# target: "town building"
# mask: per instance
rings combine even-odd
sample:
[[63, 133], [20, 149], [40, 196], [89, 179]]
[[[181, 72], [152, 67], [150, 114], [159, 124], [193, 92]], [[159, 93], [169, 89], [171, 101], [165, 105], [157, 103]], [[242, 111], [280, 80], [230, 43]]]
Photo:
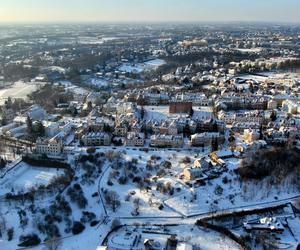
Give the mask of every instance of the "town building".
[[191, 136], [191, 140], [190, 142], [192, 146], [210, 146], [213, 140], [217, 140], [218, 144], [223, 144], [225, 140], [225, 139], [224, 135], [223, 135], [218, 132], [206, 132], [202, 133], [198, 133]]
[[174, 101], [176, 102], [171, 102], [169, 105], [169, 113], [171, 114], [175, 114], [177, 113], [182, 114], [180, 113], [190, 114], [192, 111], [192, 106], [193, 106], [192, 102], [183, 102], [185, 101], [180, 102]]
[[84, 145], [87, 146], [101, 146], [101, 145], [105, 146], [109, 146], [111, 143], [111, 136], [107, 133], [103, 132], [99, 132], [95, 133], [96, 132], [91, 132], [87, 134], [82, 136], [81, 140]]
[[167, 135], [157, 134], [159, 135], [155, 135], [151, 136], [151, 140], [150, 145], [154, 147], [173, 147], [177, 148], [178, 147], [182, 147], [184, 142], [183, 137], [182, 135]]
[[61, 139], [57, 138], [48, 139], [42, 138], [41, 137], [37, 139], [36, 143], [35, 152], [38, 154], [50, 156], [59, 156], [62, 154], [63, 150], [63, 143]]
[[128, 132], [126, 140], [126, 144], [127, 146], [131, 146], [135, 147], [133, 146], [139, 147], [144, 146], [145, 142], [145, 137], [143, 133]]

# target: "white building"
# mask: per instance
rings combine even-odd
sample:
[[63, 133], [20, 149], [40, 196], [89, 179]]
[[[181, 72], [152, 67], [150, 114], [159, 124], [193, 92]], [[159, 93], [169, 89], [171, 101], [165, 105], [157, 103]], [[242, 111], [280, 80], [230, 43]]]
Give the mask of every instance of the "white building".
[[36, 142], [36, 146], [35, 151], [37, 154], [45, 154], [49, 156], [59, 156], [62, 154], [63, 150], [63, 141], [57, 138], [53, 138], [49, 140], [48, 139], [38, 138]]

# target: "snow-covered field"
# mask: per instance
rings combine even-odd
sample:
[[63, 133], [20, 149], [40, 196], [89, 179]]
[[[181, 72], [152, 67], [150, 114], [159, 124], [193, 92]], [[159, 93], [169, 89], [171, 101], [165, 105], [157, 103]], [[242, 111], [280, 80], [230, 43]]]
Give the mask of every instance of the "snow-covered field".
[[300, 73], [294, 72], [283, 72], [283, 73], [271, 71], [269, 72], [260, 72], [259, 75], [249, 74], [243, 74], [238, 76], [239, 78], [247, 80], [250, 79], [260, 82], [264, 82], [267, 80], [294, 80], [299, 81], [300, 79]]
[[155, 60], [146, 61], [148, 62], [134, 64], [126, 63], [122, 64], [119, 68], [120, 71], [131, 73], [140, 73], [144, 71], [154, 70], [163, 65], [166, 63], [164, 60], [158, 59], [153, 59]]
[[169, 116], [169, 106], [146, 106], [145, 109], [146, 119], [151, 119], [160, 121], [162, 120], [166, 120]]
[[98, 87], [106, 87], [110, 84], [109, 83], [106, 79], [102, 78], [101, 79], [93, 78], [92, 78], [90, 82], [90, 86], [91, 85]]
[[43, 168], [31, 166], [23, 162], [21, 162], [17, 165], [10, 171], [5, 175], [3, 179], [0, 179], [0, 194], [3, 195], [14, 190], [14, 192], [25, 192], [29, 190], [33, 187], [36, 187], [40, 185], [47, 185], [53, 178], [64, 174], [64, 171], [60, 169], [50, 168]]
[[34, 83], [28, 83], [20, 82], [16, 82], [16, 83], [9, 87], [10, 88], [1, 89], [0, 92], [0, 105], [2, 105], [5, 101], [5, 99], [9, 97], [14, 98], [18, 98], [27, 99], [27, 95], [31, 93], [37, 89], [37, 85]]
[[[186, 117], [189, 115], [187, 114], [170, 114], [169, 111], [169, 106], [164, 105], [161, 105], [157, 106], [145, 106], [144, 108], [146, 112], [145, 113], [145, 118], [150, 120], [162, 121], [170, 119], [174, 119], [182, 117]], [[198, 119], [207, 120], [211, 119], [213, 115], [212, 113], [212, 109], [209, 107], [194, 107], [193, 109], [194, 111], [193, 118]]]
[[155, 60], [151, 60], [144, 63], [146, 65], [148, 65], [152, 67], [158, 67], [164, 65], [166, 62], [164, 60], [160, 59], [153, 59]]
[[262, 48], [256, 48], [246, 49], [240, 48], [236, 50], [239, 51], [243, 53], [258, 53], [262, 51]]

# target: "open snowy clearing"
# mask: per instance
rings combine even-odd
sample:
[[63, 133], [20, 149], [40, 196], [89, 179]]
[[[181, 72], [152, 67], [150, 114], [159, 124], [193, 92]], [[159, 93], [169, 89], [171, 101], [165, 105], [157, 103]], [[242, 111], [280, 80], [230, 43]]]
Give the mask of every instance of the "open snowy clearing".
[[30, 190], [30, 188], [39, 186], [40, 185], [46, 185], [50, 183], [55, 177], [63, 175], [64, 171], [61, 169], [50, 168], [38, 167], [31, 166], [23, 162], [21, 162], [17, 165], [3, 177], [0, 181], [0, 195], [4, 195], [9, 192], [14, 191], [15, 193], [20, 192], [26, 192]]
[[27, 99], [27, 95], [28, 95], [37, 89], [37, 86], [34, 82], [33, 84], [31, 83], [17, 82], [8, 88], [2, 89], [0, 91], [0, 105], [4, 105], [2, 104], [6, 101], [4, 100], [9, 97], [14, 98], [18, 98]]
[[166, 62], [163, 60], [159, 59], [155, 59], [143, 63], [139, 63], [135, 64], [125, 63], [120, 66], [119, 69], [121, 71], [129, 73], [140, 73], [144, 71], [149, 71], [157, 69], [157, 67], [164, 65]]

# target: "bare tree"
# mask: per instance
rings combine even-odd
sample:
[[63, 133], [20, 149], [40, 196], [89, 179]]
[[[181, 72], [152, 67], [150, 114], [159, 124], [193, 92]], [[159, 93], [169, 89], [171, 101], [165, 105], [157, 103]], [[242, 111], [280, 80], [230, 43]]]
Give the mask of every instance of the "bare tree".
[[2, 216], [4, 215], [0, 215], [0, 236], [1, 238], [3, 234], [6, 230], [6, 222], [5, 217]]
[[104, 197], [107, 204], [108, 205], [112, 208], [113, 212], [115, 212], [120, 205], [121, 204], [120, 201], [120, 196], [114, 191], [109, 191], [107, 192], [106, 192]]
[[153, 205], [153, 201], [151, 197], [150, 197], [148, 201], [149, 206], [152, 206]]
[[47, 250], [58, 250], [60, 248], [61, 244], [61, 240], [59, 238], [55, 237], [53, 238], [52, 238], [48, 240], [45, 242], [45, 246]]
[[133, 202], [135, 210], [138, 212], [140, 207], [140, 198], [135, 198]]
[[120, 226], [121, 224], [120, 220], [119, 219], [115, 219], [112, 221], [111, 228], [112, 230], [115, 229], [115, 228]]

